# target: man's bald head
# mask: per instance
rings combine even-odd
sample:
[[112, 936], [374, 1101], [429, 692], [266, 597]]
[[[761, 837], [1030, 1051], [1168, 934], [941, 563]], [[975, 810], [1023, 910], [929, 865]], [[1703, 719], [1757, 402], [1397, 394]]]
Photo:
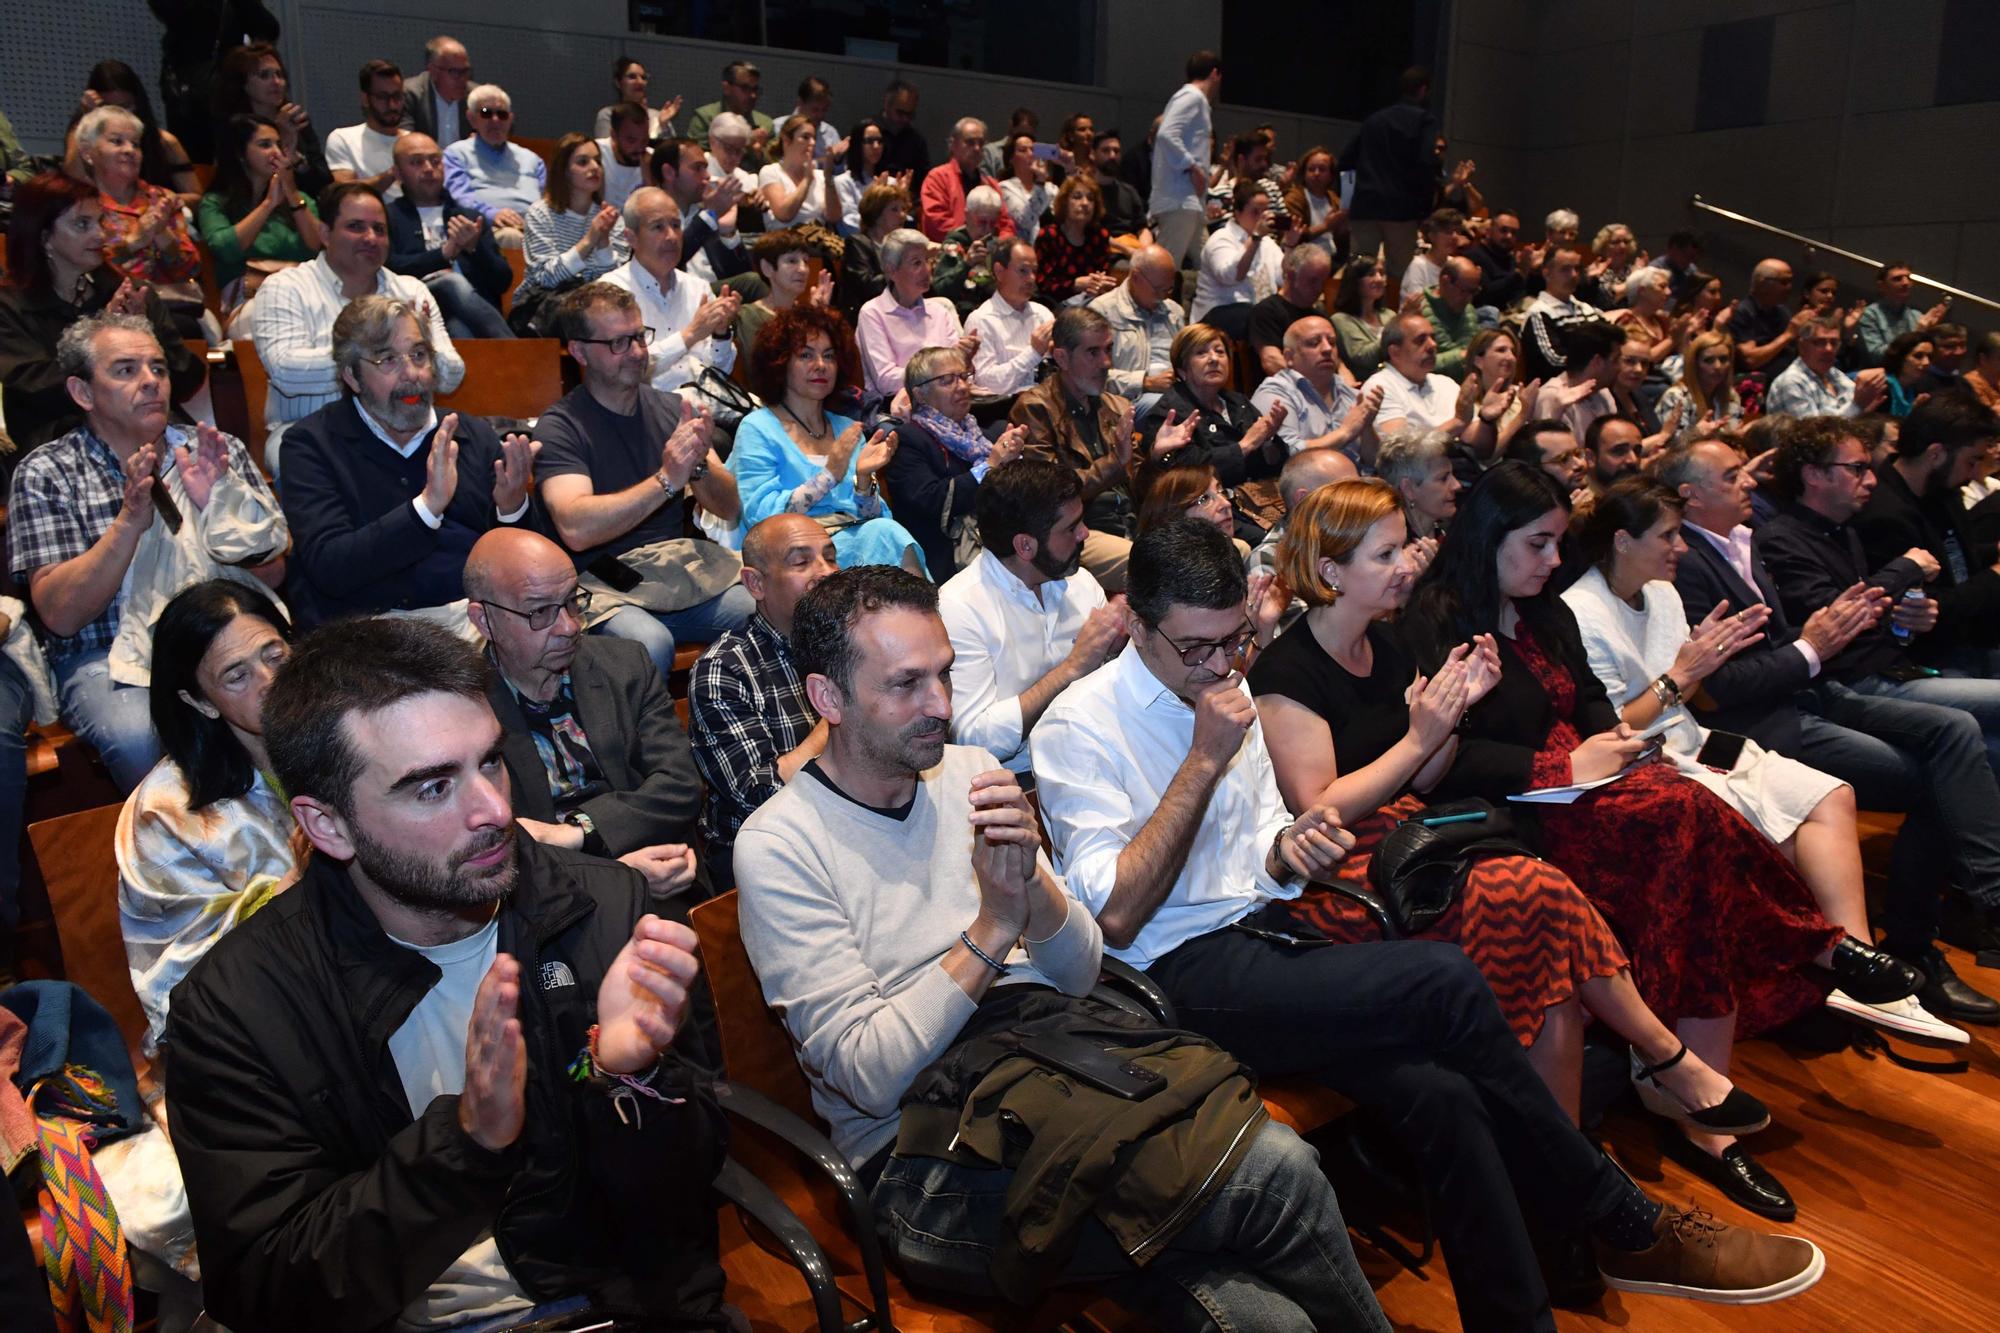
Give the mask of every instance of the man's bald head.
[[403, 131], [396, 140], [392, 152], [393, 160], [400, 164], [407, 158], [415, 155], [441, 152], [433, 137], [414, 131]]
[[1304, 497], [1323, 486], [1359, 477], [1358, 467], [1343, 451], [1330, 447], [1316, 447], [1296, 453], [1284, 463], [1280, 476], [1281, 493], [1288, 513], [1295, 510]]
[[788, 548], [800, 542], [810, 541], [817, 545], [817, 539], [825, 534], [825, 529], [814, 519], [802, 514], [784, 513], [770, 517], [755, 525], [745, 537], [741, 554], [744, 563], [768, 576], [782, 560]]
[[462, 577], [467, 597], [475, 601], [491, 601], [518, 607], [523, 590], [573, 577], [575, 565], [561, 547], [534, 531], [512, 526], [497, 526], [479, 538], [469, 552]]

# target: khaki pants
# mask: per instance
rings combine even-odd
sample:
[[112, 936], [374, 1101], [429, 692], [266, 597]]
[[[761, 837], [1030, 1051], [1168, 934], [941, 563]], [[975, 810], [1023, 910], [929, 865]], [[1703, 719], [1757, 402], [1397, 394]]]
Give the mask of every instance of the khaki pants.
[[1416, 252], [1418, 221], [1363, 220], [1351, 222], [1352, 253], [1359, 256], [1375, 256], [1378, 246], [1384, 251], [1383, 268], [1393, 291], [1398, 289], [1403, 276]]
[[1081, 552], [1082, 564], [1102, 586], [1107, 595], [1119, 593], [1125, 589], [1131, 542], [1123, 537], [1090, 529]]

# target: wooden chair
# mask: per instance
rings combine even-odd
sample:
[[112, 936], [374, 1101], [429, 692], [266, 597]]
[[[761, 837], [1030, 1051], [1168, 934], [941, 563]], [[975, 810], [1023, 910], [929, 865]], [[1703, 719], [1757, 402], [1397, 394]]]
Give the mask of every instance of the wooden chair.
[[447, 412], [528, 420], [539, 416], [563, 396], [562, 343], [555, 339], [465, 339], [453, 343], [466, 365], [465, 376], [456, 392], [437, 398], [439, 414]]
[[122, 806], [112, 804], [32, 824], [27, 831], [36, 864], [46, 887], [62, 953], [64, 978], [85, 990], [112, 1015], [133, 1054], [134, 1065], [144, 1081], [149, 1065], [138, 1052], [147, 1027], [144, 1011], [131, 983], [118, 912], [118, 870], [114, 854], [115, 834]]
[[525, 249], [504, 246], [502, 253], [509, 265], [512, 275], [512, 279], [506, 291], [503, 295], [500, 308], [503, 315], [510, 314], [515, 291], [517, 291], [526, 273]]
[[541, 138], [513, 135], [510, 141], [537, 154], [552, 172], [554, 168], [553, 160], [558, 140], [551, 138]]
[[231, 342], [235, 370], [239, 376], [245, 416], [245, 433], [241, 436], [252, 457], [268, 475], [269, 470], [264, 461], [264, 451], [267, 440], [266, 405], [269, 389], [268, 375], [259, 358], [253, 342], [245, 338]]

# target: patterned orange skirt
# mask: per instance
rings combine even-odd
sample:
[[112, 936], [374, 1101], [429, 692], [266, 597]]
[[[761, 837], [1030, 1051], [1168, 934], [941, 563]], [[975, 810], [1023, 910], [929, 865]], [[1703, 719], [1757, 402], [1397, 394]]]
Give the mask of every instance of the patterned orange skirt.
[[[1545, 861], [1517, 855], [1477, 861], [1453, 907], [1418, 938], [1456, 943], [1485, 976], [1517, 1038], [1525, 1048], [1535, 1043], [1547, 1009], [1576, 997], [1580, 984], [1627, 969], [1629, 961], [1607, 923], [1573, 880]], [[1293, 905], [1293, 916], [1334, 940], [1357, 943], [1379, 940], [1380, 932], [1363, 907], [1336, 893], [1309, 891]], [[1339, 880], [1365, 886], [1371, 854], [1397, 821], [1424, 807], [1423, 799], [1407, 794], [1350, 827], [1357, 844], [1337, 870]]]

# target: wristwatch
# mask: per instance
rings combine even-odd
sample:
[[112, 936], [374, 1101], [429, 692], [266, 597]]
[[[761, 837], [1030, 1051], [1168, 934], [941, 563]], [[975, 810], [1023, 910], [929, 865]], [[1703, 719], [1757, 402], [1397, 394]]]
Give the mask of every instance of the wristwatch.
[[1279, 867], [1279, 873], [1273, 877], [1281, 888], [1288, 888], [1303, 881], [1306, 877], [1295, 869], [1285, 860], [1282, 850], [1283, 839], [1293, 828], [1289, 825], [1275, 835], [1270, 847], [1267, 859]]
[[581, 809], [566, 812], [561, 818], [562, 823], [578, 828], [587, 839], [596, 832], [594, 821], [590, 815]]
[[1663, 673], [1651, 683], [1651, 690], [1663, 708], [1672, 708], [1681, 702], [1682, 695], [1680, 689], [1668, 673]]
[[683, 487], [675, 485], [670, 481], [667, 469], [663, 468], [656, 475], [656, 480], [665, 494], [669, 496], [677, 494]]

